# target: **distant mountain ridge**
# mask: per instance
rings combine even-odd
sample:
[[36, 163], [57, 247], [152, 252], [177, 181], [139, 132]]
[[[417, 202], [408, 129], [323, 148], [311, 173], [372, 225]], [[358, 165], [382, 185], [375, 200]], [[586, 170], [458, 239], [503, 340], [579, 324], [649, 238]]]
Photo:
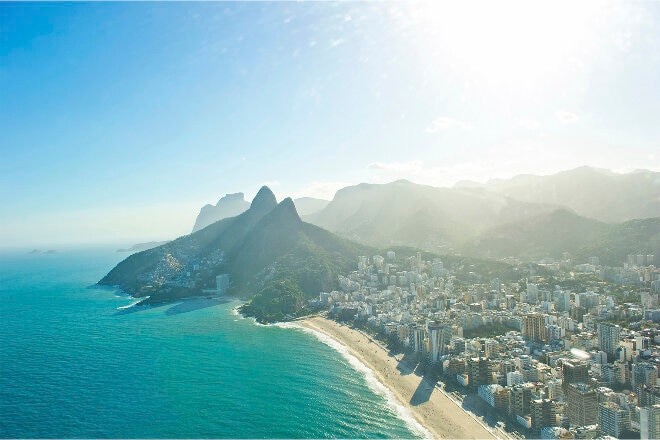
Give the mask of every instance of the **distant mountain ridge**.
[[[657, 204], [657, 173], [642, 171], [629, 174], [622, 187], [630, 189], [630, 196], [621, 189], [612, 189], [610, 180], [622, 176], [600, 170], [582, 168], [551, 176], [521, 176], [505, 181], [490, 182], [499, 192], [473, 185], [450, 188], [436, 188], [401, 180], [385, 184], [361, 184], [341, 189], [324, 208], [301, 219], [294, 201], [288, 198], [279, 203], [268, 187], [262, 187], [248, 208], [237, 215], [216, 221], [193, 233], [157, 247], [129, 256], [104, 277], [98, 284], [115, 285], [137, 297], [150, 297], [145, 302], [156, 303], [196, 295], [216, 288], [216, 275], [229, 274], [231, 294], [251, 299], [243, 310], [267, 322], [298, 313], [304, 307], [308, 298], [337, 287], [337, 275], [353, 270], [357, 255], [371, 255], [375, 249], [401, 245], [416, 247], [439, 254], [460, 253], [478, 257], [497, 258], [513, 256], [528, 260], [558, 256], [567, 251], [579, 259], [596, 256], [605, 264], [620, 265], [627, 254], [650, 253], [660, 256], [660, 216], [609, 223], [584, 216], [577, 210], [561, 204], [541, 203], [519, 200], [502, 192], [510, 192], [517, 197], [530, 197], [536, 191], [554, 191], [552, 197], [546, 194], [544, 200], [559, 200], [558, 195], [571, 188], [579, 193], [576, 182], [589, 181], [624, 198], [631, 212], [655, 214]], [[610, 194], [594, 197], [589, 205], [583, 193], [567, 200], [591, 212], [599, 212], [616, 201]], [[220, 200], [244, 201], [242, 192]], [[634, 211], [634, 200], [647, 207]], [[318, 208], [323, 203], [305, 200]], [[639, 190], [639, 183], [645, 181], [647, 188]], [[545, 177], [551, 178], [548, 188]]]
[[212, 205], [208, 204], [202, 207], [196, 219], [192, 232], [196, 232], [217, 221], [226, 218], [238, 215], [245, 211], [250, 207], [250, 203], [245, 200], [242, 192], [239, 193], [227, 194], [218, 201], [216, 205]]
[[598, 256], [603, 265], [619, 265], [625, 260], [627, 255], [641, 253], [658, 255], [660, 251], [660, 218], [638, 219], [616, 224], [605, 223], [600, 221], [579, 216], [564, 209], [559, 209], [552, 212], [514, 222], [496, 227], [484, 232], [463, 247], [464, 252], [471, 255], [489, 258], [499, 258], [513, 256], [528, 260], [536, 260], [546, 257], [559, 259], [564, 252], [568, 252], [578, 261], [584, 261], [591, 256]]
[[364, 183], [339, 190], [327, 207], [304, 219], [347, 238], [372, 246], [380, 247], [402, 244], [414, 246], [441, 253], [446, 247], [456, 247], [483, 231], [495, 226], [553, 211], [558, 207], [517, 201], [501, 195], [490, 193], [481, 189], [457, 188], [440, 188], [416, 184], [405, 180], [400, 180], [386, 184], [368, 184]]
[[624, 174], [618, 174], [608, 170], [599, 169], [585, 166], [547, 176], [519, 175], [509, 179], [496, 179], [483, 184], [467, 181], [459, 182], [454, 188], [480, 188], [521, 201], [541, 203], [565, 207], [582, 216], [606, 222], [615, 223], [636, 219], [660, 217], [660, 173], [646, 170], [639, 170]]
[[142, 243], [138, 243], [133, 245], [129, 248], [122, 248], [117, 250], [117, 252], [130, 252], [132, 253], [147, 250], [167, 243], [169, 241], [152, 241], [150, 242]]
[[[220, 220], [227, 218], [236, 216], [244, 212], [250, 207], [250, 203], [246, 201], [242, 192], [227, 194], [218, 201], [216, 205], [208, 204], [202, 207], [196, 219], [192, 232], [196, 232]], [[307, 215], [318, 211], [324, 208], [330, 202], [325, 200], [309, 197], [304, 197], [295, 200], [295, 206], [300, 215]]]
[[[598, 255], [605, 264], [620, 265], [628, 253], [659, 253], [660, 212], [656, 212], [659, 191], [656, 183], [657, 173], [642, 171], [621, 175], [608, 171], [583, 167], [548, 177], [550, 184], [538, 176], [522, 175], [506, 181], [493, 181], [486, 185], [466, 181], [453, 188], [436, 188], [401, 180], [385, 184], [361, 184], [340, 189], [327, 207], [304, 219], [349, 239], [380, 248], [395, 245], [407, 245], [442, 254], [457, 252], [479, 257], [498, 258], [512, 256], [527, 259], [557, 257], [567, 251], [580, 259]], [[608, 222], [587, 217], [579, 211], [606, 212], [605, 206], [616, 205], [621, 208], [628, 205], [628, 212], [649, 217], [639, 219], [610, 221], [618, 217], [612, 213]], [[593, 195], [588, 201], [588, 190], [581, 191], [580, 182], [589, 182], [609, 193], [601, 196]], [[546, 203], [533, 202], [535, 191], [549, 191], [549, 184], [555, 191], [540, 199]], [[577, 209], [562, 204], [558, 194], [574, 192], [567, 201]], [[490, 191], [488, 185], [500, 188], [511, 188], [511, 193]], [[639, 189], [640, 182], [645, 183], [646, 188]], [[636, 202], [640, 209], [633, 209]]]
[[263, 320], [281, 319], [287, 314], [294, 314], [306, 306], [306, 300], [324, 290], [331, 290], [337, 287], [339, 274], [352, 270], [358, 255], [372, 251], [365, 247], [342, 239], [316, 226], [303, 222], [298, 215], [292, 200], [288, 197], [278, 204], [274, 195], [268, 187], [262, 187], [251, 203], [250, 208], [237, 216], [218, 221], [201, 230], [158, 247], [132, 255], [121, 262], [98, 283], [104, 285], [116, 285], [136, 297], [148, 297], [147, 303], [165, 302], [189, 296], [204, 294], [204, 289], [216, 289], [216, 275], [228, 274], [230, 282], [229, 294], [256, 300], [249, 312]]

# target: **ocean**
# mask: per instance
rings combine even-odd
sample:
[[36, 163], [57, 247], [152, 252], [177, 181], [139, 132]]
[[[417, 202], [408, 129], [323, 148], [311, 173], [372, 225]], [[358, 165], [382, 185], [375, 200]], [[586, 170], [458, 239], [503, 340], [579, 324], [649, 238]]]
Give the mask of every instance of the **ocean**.
[[414, 438], [424, 433], [363, 365], [330, 340], [290, 326], [264, 326], [235, 314], [240, 301], [199, 299], [150, 308], [127, 307], [136, 301], [116, 289], [95, 287], [94, 283], [126, 256], [109, 249], [64, 250], [53, 254], [0, 253], [0, 438]]

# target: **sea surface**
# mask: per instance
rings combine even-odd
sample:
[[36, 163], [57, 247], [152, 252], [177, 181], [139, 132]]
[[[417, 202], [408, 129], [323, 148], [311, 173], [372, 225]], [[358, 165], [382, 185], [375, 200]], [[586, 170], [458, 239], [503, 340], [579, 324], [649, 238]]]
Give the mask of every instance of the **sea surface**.
[[241, 302], [198, 299], [152, 308], [127, 307], [136, 301], [118, 290], [92, 286], [127, 254], [116, 253], [113, 249], [62, 250], [54, 254], [0, 253], [0, 438], [366, 438], [413, 438], [424, 434], [366, 369], [339, 348], [313, 334], [285, 326], [261, 326], [236, 314], [235, 309]]

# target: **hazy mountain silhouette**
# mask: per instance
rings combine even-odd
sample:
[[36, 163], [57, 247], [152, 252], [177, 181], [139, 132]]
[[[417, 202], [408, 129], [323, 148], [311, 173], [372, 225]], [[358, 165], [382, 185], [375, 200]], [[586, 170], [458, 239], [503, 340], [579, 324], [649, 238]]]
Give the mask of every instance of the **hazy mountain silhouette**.
[[483, 257], [498, 258], [510, 256], [521, 257], [527, 261], [547, 257], [559, 258], [563, 252], [569, 252], [577, 262], [584, 262], [589, 256], [598, 256], [602, 265], [621, 265], [627, 255], [640, 253], [657, 255], [660, 250], [660, 218], [638, 219], [616, 224], [610, 224], [582, 217], [563, 209], [495, 227], [486, 231], [462, 249], [469, 254]]
[[520, 201], [563, 206], [582, 216], [606, 222], [621, 222], [633, 219], [660, 217], [660, 173], [643, 170], [625, 174], [617, 174], [607, 170], [592, 168], [586, 166], [548, 176], [520, 175], [504, 180], [498, 179], [482, 184], [464, 181], [457, 184], [456, 188], [479, 187]]
[[[228, 194], [221, 198], [215, 206], [208, 204], [202, 207], [196, 219], [192, 232], [196, 232], [220, 220], [238, 215], [245, 211], [250, 207], [250, 203], [244, 199], [244, 193], [240, 193]], [[295, 200], [295, 206], [300, 215], [308, 215], [316, 212], [324, 208], [330, 202], [325, 200], [308, 197], [304, 197]]]
[[260, 308], [253, 309], [254, 314], [266, 319], [271, 315], [293, 312], [287, 302], [270, 295], [266, 302], [261, 292], [270, 285], [286, 286], [287, 299], [294, 293], [296, 307], [303, 307], [309, 297], [318, 295], [320, 291], [337, 287], [337, 275], [353, 269], [357, 256], [371, 250], [340, 238], [316, 226], [303, 222], [298, 215], [292, 200], [288, 198], [278, 204], [273, 193], [266, 187], [262, 187], [248, 210], [236, 216], [218, 221], [197, 232], [177, 239], [162, 246], [132, 255], [120, 263], [101, 280], [98, 284], [115, 285], [137, 297], [150, 296], [148, 303], [154, 303], [203, 294], [203, 289], [215, 289], [215, 275], [229, 274], [231, 285], [230, 294], [250, 298], [259, 297]]
[[202, 207], [196, 219], [192, 232], [196, 232], [215, 222], [225, 218], [232, 217], [240, 214], [245, 211], [250, 207], [250, 203], [244, 199], [244, 194], [240, 192], [239, 193], [229, 194], [226, 195], [219, 200], [215, 206], [208, 204]]
[[117, 252], [132, 252], [130, 253], [138, 252], [150, 249], [167, 243], [169, 241], [152, 241], [150, 242], [140, 243], [132, 245], [130, 248], [122, 248], [117, 250]]
[[386, 184], [361, 184], [344, 188], [338, 191], [326, 208], [304, 219], [347, 238], [373, 246], [382, 247], [397, 244], [411, 245], [439, 252], [449, 246], [456, 246], [494, 226], [552, 211], [557, 207], [518, 201], [479, 189], [460, 188], [456, 189], [431, 187], [401, 180]]

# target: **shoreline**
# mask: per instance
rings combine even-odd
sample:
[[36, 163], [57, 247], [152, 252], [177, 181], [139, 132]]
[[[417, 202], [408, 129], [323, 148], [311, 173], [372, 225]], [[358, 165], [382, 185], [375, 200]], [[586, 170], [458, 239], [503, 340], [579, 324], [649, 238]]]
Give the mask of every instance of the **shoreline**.
[[475, 416], [462, 408], [440, 389], [423, 377], [416, 375], [408, 365], [389, 355], [386, 349], [370, 337], [359, 331], [322, 317], [316, 316], [293, 321], [293, 325], [318, 332], [332, 339], [347, 349], [348, 353], [356, 358], [372, 371], [376, 379], [387, 388], [400, 405], [409, 411], [412, 416], [433, 438], [472, 439], [492, 439], [497, 437], [477, 420]]

